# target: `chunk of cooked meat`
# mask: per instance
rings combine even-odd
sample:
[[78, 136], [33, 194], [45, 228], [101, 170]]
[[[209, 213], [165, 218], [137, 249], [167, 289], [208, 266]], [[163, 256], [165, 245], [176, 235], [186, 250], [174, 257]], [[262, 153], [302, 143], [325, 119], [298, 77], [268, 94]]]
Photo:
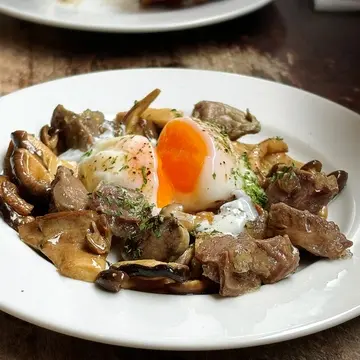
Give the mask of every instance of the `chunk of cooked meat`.
[[152, 217], [152, 207], [141, 192], [113, 185], [100, 183], [93, 195], [89, 207], [106, 216], [112, 233], [123, 242], [123, 250], [122, 255], [125, 260], [144, 259], [154, 259], [160, 261], [172, 261], [176, 259], [188, 248], [190, 239], [189, 233], [183, 225], [173, 216], [156, 216]]
[[88, 193], [85, 187], [80, 180], [73, 175], [73, 171], [65, 167], [61, 166], [57, 170], [55, 178], [51, 184], [51, 192], [53, 207], [55, 210], [60, 212], [65, 211], [77, 211], [86, 209], [89, 201]]
[[340, 258], [347, 254], [347, 249], [354, 244], [341, 233], [339, 228], [334, 222], [330, 222], [319, 216], [306, 211], [301, 211], [291, 207], [283, 203], [279, 203], [271, 206], [269, 214], [268, 229], [274, 235], [288, 235], [293, 245], [304, 249], [315, 255], [333, 259]]
[[102, 134], [105, 130], [102, 126], [104, 122], [104, 115], [100, 112], [87, 110], [80, 114], [77, 114], [64, 108], [62, 105], [58, 105], [55, 109], [51, 121], [51, 128], [58, 131], [58, 147], [59, 153], [63, 152], [71, 148], [86, 151], [94, 142], [94, 138]]
[[242, 233], [236, 237], [229, 235], [202, 235], [196, 239], [195, 252], [196, 258], [202, 263], [203, 271], [203, 275], [220, 284], [220, 295], [225, 296], [238, 296], [257, 289], [263, 283], [274, 283], [284, 278], [295, 271], [299, 263], [299, 252], [291, 243], [287, 236], [277, 236], [273, 238], [264, 240], [255, 240], [246, 233]]
[[264, 212], [254, 220], [252, 221], [248, 221], [245, 225], [245, 229], [248, 234], [255, 239], [262, 239], [266, 238], [267, 230], [267, 226], [268, 214], [266, 211], [262, 211]]
[[123, 255], [124, 259], [132, 260], [135, 259], [154, 259], [158, 261], [174, 261], [189, 247], [190, 237], [189, 233], [183, 225], [174, 217], [155, 216], [144, 222], [142, 222], [136, 232], [126, 238]]
[[335, 175], [327, 176], [326, 173], [301, 170], [291, 166], [287, 166], [279, 165], [269, 179], [269, 183], [266, 189], [266, 194], [268, 198], [268, 206], [278, 203], [284, 203], [299, 210], [307, 210], [314, 214], [318, 214], [323, 207], [327, 205], [330, 201], [339, 191], [338, 185]]
[[49, 214], [36, 218], [33, 222], [19, 226], [19, 237], [27, 244], [42, 252], [48, 258], [52, 261], [62, 275], [75, 279], [93, 282], [101, 271], [105, 269], [106, 263], [106, 255], [97, 255], [91, 252], [87, 245], [86, 237], [89, 233], [91, 229], [92, 223], [97, 221], [99, 217], [94, 211], [71, 211], [69, 212], [61, 212]]
[[230, 139], [234, 141], [247, 134], [253, 134], [258, 133], [261, 129], [260, 122], [248, 110], [244, 112], [233, 107], [219, 102], [207, 101], [201, 101], [195, 105], [192, 116], [206, 122], [208, 122], [216, 125], [226, 132]]
[[89, 206], [93, 210], [116, 218], [116, 220], [123, 220], [129, 222], [139, 223], [144, 219], [151, 217], [153, 206], [150, 205], [142, 193], [138, 191], [111, 184], [107, 184], [102, 182], [98, 186], [93, 193]]

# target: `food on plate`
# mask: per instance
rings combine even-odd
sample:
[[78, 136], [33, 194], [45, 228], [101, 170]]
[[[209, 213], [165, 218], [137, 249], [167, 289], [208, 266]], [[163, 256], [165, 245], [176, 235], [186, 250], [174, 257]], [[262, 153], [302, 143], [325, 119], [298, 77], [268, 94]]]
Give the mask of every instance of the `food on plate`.
[[153, 5], [162, 5], [171, 6], [190, 5], [195, 5], [204, 3], [210, 0], [140, 0], [140, 4], [145, 7]]
[[[155, 5], [166, 6], [188, 6], [201, 4], [206, 2], [210, 0], [139, 0], [140, 5], [146, 7]], [[68, 4], [75, 4], [81, 1], [82, 0], [56, 0], [61, 3]]]
[[161, 90], [155, 89], [140, 101], [135, 101], [130, 110], [119, 112], [111, 121], [98, 111], [86, 110], [78, 114], [58, 105], [53, 112], [50, 122], [42, 127], [38, 137], [23, 130], [13, 131], [4, 160], [3, 173], [0, 177], [0, 211], [7, 224], [17, 231], [21, 240], [50, 260], [63, 276], [95, 283], [101, 288], [115, 293], [123, 289], [173, 294], [219, 294], [223, 296], [239, 296], [257, 289], [263, 284], [273, 284], [293, 274], [298, 269], [301, 253], [306, 252], [322, 258], [339, 259], [349, 256], [352, 244], [333, 221], [327, 221], [327, 207], [346, 187], [348, 175], [343, 169], [325, 173], [321, 161], [316, 159], [304, 163], [290, 156], [288, 144], [280, 137], [268, 138], [256, 144], [244, 143], [244, 136], [261, 132], [260, 122], [249, 110], [243, 111], [217, 101], [200, 101], [195, 105], [191, 116], [185, 116], [183, 111], [171, 107], [161, 108], [150, 107], [159, 95]]

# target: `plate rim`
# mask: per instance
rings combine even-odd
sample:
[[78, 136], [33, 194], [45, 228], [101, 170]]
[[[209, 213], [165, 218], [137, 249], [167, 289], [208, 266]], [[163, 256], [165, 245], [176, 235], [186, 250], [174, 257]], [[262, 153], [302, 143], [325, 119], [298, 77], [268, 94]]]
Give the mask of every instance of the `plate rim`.
[[184, 21], [172, 24], [123, 26], [119, 25], [107, 25], [105, 24], [93, 26], [66, 20], [58, 20], [55, 18], [47, 18], [37, 15], [32, 12], [24, 12], [19, 10], [12, 6], [0, 4], [0, 13], [19, 19], [42, 25], [50, 26], [65, 29], [87, 31], [93, 32], [124, 33], [151, 33], [164, 32], [197, 28], [216, 24], [231, 20], [248, 14], [268, 5], [275, 0], [256, 0], [256, 3], [238, 9], [227, 11], [219, 15], [214, 15], [189, 21]]
[[[275, 333], [264, 336], [259, 336], [255, 339], [251, 339], [244, 343], [239, 344], [239, 339], [236, 337], [227, 339], [226, 343], [218, 344], [203, 344], [202, 342], [198, 345], [191, 344], [187, 346], [182, 343], [176, 344], [170, 341], [165, 341], [149, 344], [135, 339], [129, 340], [103, 338], [90, 333], [85, 333], [80, 330], [67, 328], [58, 324], [49, 324], [44, 320], [38, 319], [31, 314], [14, 310], [7, 306], [0, 305], [0, 310], [15, 317], [46, 329], [67, 335], [96, 342], [120, 346], [145, 349], [193, 351], [243, 348], [276, 343], [306, 336], [336, 326], [352, 319], [360, 315], [360, 303], [341, 313], [317, 322], [299, 326], [286, 330], [281, 333]], [[240, 79], [243, 78], [251, 79], [257, 82], [263, 82], [270, 83], [274, 86], [286, 87], [286, 88], [304, 93], [337, 107], [360, 119], [360, 114], [328, 99], [299, 88], [269, 80], [228, 72], [196, 69], [174, 68], [136, 68], [130, 69], [108, 70], [70, 76], [65, 77], [30, 86], [20, 90], [11, 93], [0, 98], [0, 108], [3, 101], [11, 97], [20, 95], [37, 88], [45, 86], [51, 83], [67, 81], [77, 78], [86, 77], [94, 75], [100, 76], [104, 73], [147, 72], [151, 71], [158, 72], [189, 72], [216, 73], [220, 75], [232, 77]]]

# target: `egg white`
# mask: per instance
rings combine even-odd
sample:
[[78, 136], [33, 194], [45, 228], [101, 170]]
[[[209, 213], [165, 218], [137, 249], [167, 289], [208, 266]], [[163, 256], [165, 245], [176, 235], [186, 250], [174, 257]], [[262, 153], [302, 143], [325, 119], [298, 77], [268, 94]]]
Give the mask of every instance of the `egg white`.
[[242, 185], [241, 174], [245, 174], [248, 170], [243, 160], [237, 156], [232, 144], [228, 137], [223, 135], [218, 128], [196, 119], [184, 118], [182, 120], [191, 126], [202, 138], [206, 144], [208, 152], [195, 188], [193, 192], [187, 193], [175, 192], [174, 201], [183, 205], [185, 210], [191, 212], [201, 211], [216, 206], [217, 202], [231, 199], [235, 190], [241, 189]]
[[156, 203], [158, 187], [157, 166], [157, 160], [154, 148], [146, 137], [138, 135], [128, 135], [99, 141], [94, 146], [87, 154], [89, 156], [83, 156], [79, 164], [79, 177], [89, 192], [93, 192], [101, 181], [132, 189], [137, 189], [142, 192], [150, 203]]

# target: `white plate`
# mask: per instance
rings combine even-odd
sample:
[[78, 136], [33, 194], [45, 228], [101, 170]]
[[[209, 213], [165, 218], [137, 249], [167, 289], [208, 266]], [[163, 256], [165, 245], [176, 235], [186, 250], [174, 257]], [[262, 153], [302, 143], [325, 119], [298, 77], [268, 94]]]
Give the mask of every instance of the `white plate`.
[[99, 290], [94, 285], [61, 277], [52, 265], [43, 259], [19, 240], [16, 233], [0, 222], [1, 239], [0, 270], [2, 277], [0, 295], [0, 309], [29, 322], [63, 333], [96, 341], [127, 346], [162, 349], [219, 349], [250, 346], [281, 341], [309, 334], [339, 324], [360, 314], [360, 289], [357, 285], [360, 273], [359, 248], [360, 185], [359, 181], [360, 129], [360, 116], [340, 106], [308, 93], [289, 87], [258, 79], [230, 74], [204, 71], [160, 69], [144, 69], [103, 72], [63, 79], [32, 87], [7, 96], [0, 100], [1, 131], [0, 136], [1, 150], [5, 151], [11, 131], [22, 129], [36, 132], [49, 121], [54, 108], [59, 102], [76, 112], [88, 108], [111, 114], [129, 108], [137, 100], [157, 86], [163, 90], [155, 105], [182, 109], [189, 113], [196, 102], [204, 99], [221, 101], [243, 109], [248, 108], [260, 119], [264, 129], [259, 135], [247, 137], [250, 143], [275, 135], [283, 136], [290, 146], [291, 153], [301, 160], [320, 159], [328, 172], [342, 167], [349, 172], [349, 183], [344, 192], [330, 207], [330, 218], [336, 221], [347, 236], [355, 242], [353, 259], [335, 261], [323, 260], [309, 266], [287, 279], [276, 284], [264, 286], [258, 291], [241, 297], [221, 299], [213, 296], [187, 296], [155, 295], [125, 290], [115, 295]]
[[269, 3], [274, 0], [210, 0], [209, 3], [188, 8], [176, 9], [162, 9], [158, 7], [151, 9], [139, 9], [139, 0], [78, 0], [77, 5], [62, 4], [57, 0], [0, 0], [0, 11], [12, 16], [39, 23], [66, 28], [86, 30], [116, 32], [150, 32], [176, 30], [191, 28], [222, 22], [251, 12]]

